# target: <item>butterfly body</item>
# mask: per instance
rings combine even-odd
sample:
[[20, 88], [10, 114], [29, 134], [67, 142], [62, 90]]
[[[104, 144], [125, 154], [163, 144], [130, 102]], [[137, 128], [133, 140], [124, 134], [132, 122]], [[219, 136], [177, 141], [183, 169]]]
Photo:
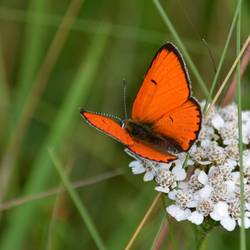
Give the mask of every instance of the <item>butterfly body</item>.
[[143, 143], [163, 153], [167, 153], [170, 152], [175, 154], [183, 151], [176, 141], [174, 139], [168, 138], [160, 134], [159, 134], [153, 130], [153, 124], [148, 123], [148, 124], [144, 123], [144, 124], [137, 121], [134, 121], [130, 119], [129, 120], [125, 120], [123, 127], [128, 133], [131, 137], [138, 141]]
[[197, 138], [200, 130], [202, 117], [200, 107], [198, 103], [191, 95], [190, 81], [187, 69], [181, 54], [175, 46], [171, 43], [165, 43], [157, 52], [153, 59], [147, 72], [133, 104], [131, 115], [131, 119], [123, 121], [118, 118], [118, 122], [111, 116], [93, 112], [89, 112], [82, 109], [80, 112], [83, 118], [91, 125], [120, 142], [132, 153], [140, 157], [159, 162], [169, 162], [175, 160], [177, 153], [188, 151]]

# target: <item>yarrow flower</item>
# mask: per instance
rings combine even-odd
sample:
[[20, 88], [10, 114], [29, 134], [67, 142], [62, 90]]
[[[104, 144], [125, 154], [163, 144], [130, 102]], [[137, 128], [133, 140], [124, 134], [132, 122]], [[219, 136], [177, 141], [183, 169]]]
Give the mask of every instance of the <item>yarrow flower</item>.
[[[167, 194], [169, 199], [174, 202], [166, 208], [167, 212], [178, 221], [188, 220], [197, 225], [203, 224], [204, 220], [209, 218], [221, 224], [226, 230], [230, 231], [234, 230], [237, 224], [241, 227], [240, 200], [240, 181], [239, 162], [237, 106], [234, 103], [223, 108], [214, 107], [207, 117], [203, 119], [202, 127], [198, 139], [189, 151], [189, 156], [184, 170], [183, 166], [187, 153], [179, 153], [176, 160], [166, 164], [146, 160], [139, 157], [126, 150], [132, 156], [137, 159], [128, 164], [134, 174], [144, 173], [144, 181], [149, 181], [154, 180], [156, 184], [155, 190]], [[245, 212], [244, 224], [245, 228], [250, 228], [250, 111], [242, 111], [242, 141], [246, 148], [243, 152]], [[202, 110], [206, 102], [201, 102]]]

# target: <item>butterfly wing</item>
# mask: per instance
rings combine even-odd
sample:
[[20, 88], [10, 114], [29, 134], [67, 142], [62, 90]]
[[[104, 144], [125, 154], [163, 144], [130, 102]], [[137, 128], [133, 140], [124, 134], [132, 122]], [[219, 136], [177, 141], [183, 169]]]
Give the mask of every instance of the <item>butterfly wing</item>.
[[176, 159], [177, 157], [171, 154], [167, 153], [163, 153], [152, 148], [140, 142], [136, 141], [131, 145], [127, 147], [131, 152], [140, 157], [150, 160], [154, 161], [159, 162], [167, 163]]
[[128, 134], [126, 130], [122, 128], [120, 124], [116, 122], [111, 118], [107, 116], [99, 114], [92, 112], [81, 110], [81, 114], [84, 119], [92, 126], [110, 136], [125, 145], [129, 150], [135, 154], [139, 155], [140, 157], [155, 161], [162, 162], [168, 162], [172, 160], [176, 159], [176, 157], [172, 155], [159, 152], [154, 149], [135, 140]]
[[196, 139], [200, 130], [201, 124], [201, 113], [199, 105], [195, 99], [189, 98], [186, 102], [177, 108], [170, 111], [163, 116], [157, 121], [153, 125], [153, 131], [167, 138], [173, 138], [184, 151], [188, 150]]
[[176, 108], [185, 102], [190, 96], [189, 78], [183, 58], [175, 46], [171, 43], [167, 43], [158, 50], [147, 72], [144, 80], [134, 102], [132, 110], [132, 119], [142, 122], [151, 123], [163, 116], [166, 112]]
[[126, 130], [122, 128], [120, 124], [116, 122], [111, 118], [107, 116], [100, 114], [92, 112], [81, 110], [80, 112], [83, 118], [91, 125], [102, 132], [103, 132], [108, 135], [127, 146], [133, 144], [133, 140], [130, 136], [126, 131]]
[[170, 43], [167, 43], [157, 52], [148, 70], [144, 80], [133, 105], [132, 114], [132, 119], [139, 121], [139, 122], [151, 124], [153, 132], [157, 133], [163, 136], [167, 139], [171, 139], [178, 143], [183, 151], [187, 151], [198, 136], [201, 124], [201, 113], [199, 104], [190, 96], [190, 81], [184, 61], [180, 53], [174, 45]]

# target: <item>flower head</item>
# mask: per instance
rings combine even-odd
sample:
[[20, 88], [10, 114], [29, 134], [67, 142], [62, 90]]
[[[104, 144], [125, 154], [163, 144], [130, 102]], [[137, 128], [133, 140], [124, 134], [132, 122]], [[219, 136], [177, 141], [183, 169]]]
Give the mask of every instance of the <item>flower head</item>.
[[[198, 225], [202, 224], [205, 218], [209, 218], [221, 224], [226, 230], [230, 231], [234, 230], [237, 225], [241, 226], [240, 199], [240, 183], [239, 160], [237, 108], [237, 107], [235, 103], [223, 108], [213, 107], [211, 112], [204, 119], [198, 139], [189, 151], [189, 159], [186, 165], [192, 167], [182, 168], [187, 154], [183, 153], [177, 155], [178, 159], [167, 164], [161, 164], [150, 161], [143, 160], [137, 157], [137, 160], [130, 163], [133, 173], [145, 173], [146, 180], [154, 180], [157, 185], [155, 189], [160, 192], [167, 193], [169, 198], [174, 203], [167, 207], [167, 212], [178, 221], [187, 220]], [[243, 150], [245, 212], [244, 224], [245, 228], [250, 228], [250, 123], [250, 111], [242, 111], [242, 122], [243, 142], [248, 149]], [[204, 102], [200, 105], [204, 108]]]

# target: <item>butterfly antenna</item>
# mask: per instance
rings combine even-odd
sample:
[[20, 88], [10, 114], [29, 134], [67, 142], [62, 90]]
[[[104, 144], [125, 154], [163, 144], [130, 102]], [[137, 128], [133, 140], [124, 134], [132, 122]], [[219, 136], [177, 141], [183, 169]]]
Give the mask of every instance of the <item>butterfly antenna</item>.
[[123, 96], [124, 106], [124, 110], [125, 120], [129, 119], [128, 118], [127, 109], [127, 102], [126, 95], [127, 83], [126, 79], [123, 79]]
[[216, 73], [217, 69], [213, 54], [209, 46], [209, 45], [205, 39], [206, 38], [203, 38], [201, 39], [203, 43], [206, 47], [207, 49], [211, 60], [214, 68], [214, 72]]

